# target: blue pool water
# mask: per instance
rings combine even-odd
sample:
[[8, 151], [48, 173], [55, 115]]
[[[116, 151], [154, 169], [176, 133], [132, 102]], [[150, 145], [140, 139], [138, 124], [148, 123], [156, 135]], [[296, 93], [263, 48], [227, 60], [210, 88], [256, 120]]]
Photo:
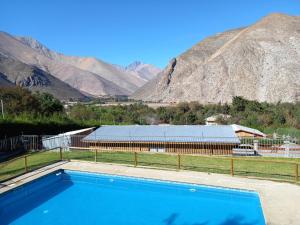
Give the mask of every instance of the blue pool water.
[[196, 185], [141, 179], [117, 176], [60, 170], [15, 189], [0, 196], [0, 224], [25, 225], [265, 225], [259, 198], [256, 192], [249, 192]]

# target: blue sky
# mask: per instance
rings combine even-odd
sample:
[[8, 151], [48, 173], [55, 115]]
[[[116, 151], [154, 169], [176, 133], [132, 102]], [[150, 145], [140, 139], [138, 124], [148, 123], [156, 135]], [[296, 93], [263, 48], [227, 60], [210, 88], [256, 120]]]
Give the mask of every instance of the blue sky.
[[111, 63], [126, 65], [135, 60], [140, 60], [163, 68], [171, 58], [180, 54], [207, 36], [233, 28], [250, 25], [271, 12], [280, 12], [292, 15], [300, 15], [300, 0], [180, 0], [57, 0], [0, 0], [0, 7], [1, 11], [0, 18], [0, 30], [16, 35], [30, 36], [35, 38], [50, 48], [68, 55], [93, 56]]

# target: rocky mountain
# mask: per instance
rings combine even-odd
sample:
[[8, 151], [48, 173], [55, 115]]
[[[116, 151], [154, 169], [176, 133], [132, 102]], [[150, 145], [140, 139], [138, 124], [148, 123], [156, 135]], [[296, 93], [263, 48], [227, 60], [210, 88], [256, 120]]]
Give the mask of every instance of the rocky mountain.
[[12, 87], [15, 85], [9, 81], [6, 76], [5, 74], [4, 76], [4, 74], [0, 72], [0, 88], [3, 87]]
[[0, 35], [0, 52], [7, 57], [17, 60], [31, 66], [34, 66], [54, 76], [58, 79], [68, 84], [74, 88], [77, 89], [83, 93], [88, 94], [94, 96], [105, 95], [126, 94], [131, 93], [122, 88], [112, 82], [105, 79], [99, 75], [79, 68], [63, 62], [58, 60], [55, 60], [43, 54], [39, 51], [25, 44], [16, 38], [6, 33], [1, 32]]
[[86, 97], [81, 93], [67, 84], [61, 81], [50, 74], [34, 66], [30, 66], [12, 58], [8, 58], [0, 54], [0, 87], [7, 86], [15, 86], [15, 85], [23, 87], [33, 91], [47, 92], [50, 93], [56, 97], [64, 100], [73, 99], [77, 99], [84, 100]]
[[[117, 85], [123, 89], [119, 94], [128, 94], [132, 93], [148, 81], [141, 77], [140, 78], [139, 74], [131, 74], [126, 71], [122, 71], [117, 69], [112, 65], [98, 59], [91, 57], [85, 57], [67, 56], [53, 51], [49, 49], [45, 46], [34, 39], [29, 37], [17, 37], [18, 40], [30, 47], [36, 50], [40, 53], [56, 61], [63, 62], [64, 64], [71, 65], [80, 69], [96, 74], [109, 81]], [[122, 92], [125, 90], [126, 93]]]
[[300, 17], [280, 14], [272, 14], [265, 17], [256, 23], [248, 27], [228, 31], [214, 35], [205, 39], [177, 57], [171, 60], [168, 66], [156, 77], [147, 83], [132, 95], [133, 98], [149, 101], [168, 102], [191, 101], [198, 101], [202, 103], [221, 103], [230, 102], [234, 96], [241, 96], [251, 100], [265, 101], [270, 102], [293, 102], [300, 101]]
[[4, 32], [0, 32], [0, 52], [2, 56], [25, 64], [37, 68], [46, 73], [51, 75], [61, 81], [78, 90], [85, 95], [92, 96], [115, 95], [128, 95], [132, 93], [148, 81], [136, 73], [132, 73], [125, 70], [121, 71], [114, 66], [98, 59], [90, 57], [67, 56], [51, 50], [33, 38], [25, 37], [15, 37]]
[[125, 71], [134, 74], [139, 77], [148, 81], [152, 79], [160, 72], [161, 72], [161, 69], [154, 66], [150, 64], [146, 64], [139, 61], [134, 61], [134, 62], [125, 67], [119, 66], [120, 65], [115, 65], [116, 68], [122, 71]]

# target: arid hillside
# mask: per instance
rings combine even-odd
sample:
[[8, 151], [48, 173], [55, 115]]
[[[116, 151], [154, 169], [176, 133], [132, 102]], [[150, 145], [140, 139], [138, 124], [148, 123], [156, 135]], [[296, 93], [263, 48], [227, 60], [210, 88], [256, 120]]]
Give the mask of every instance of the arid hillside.
[[230, 102], [234, 96], [241, 96], [247, 99], [270, 102], [293, 102], [300, 101], [300, 17], [280, 14], [272, 14], [265, 17], [256, 23], [248, 27], [227, 31], [205, 39], [177, 57], [171, 60], [168, 66], [156, 77], [146, 84], [132, 95], [133, 98], [147, 101], [164, 102], [197, 101], [204, 103], [223, 103]]

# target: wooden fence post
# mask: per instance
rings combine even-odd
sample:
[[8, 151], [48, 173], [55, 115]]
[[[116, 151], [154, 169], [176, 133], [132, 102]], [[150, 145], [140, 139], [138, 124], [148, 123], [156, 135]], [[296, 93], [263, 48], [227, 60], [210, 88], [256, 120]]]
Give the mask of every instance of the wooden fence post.
[[134, 152], [134, 165], [136, 168], [138, 164], [137, 157], [137, 152]]
[[231, 175], [234, 176], [234, 161], [232, 157], [230, 161], [231, 163]]
[[298, 168], [298, 163], [296, 163], [295, 166], [295, 180], [297, 183], [299, 179]]
[[27, 157], [28, 156], [24, 156], [24, 165], [25, 171], [27, 174], [28, 170]]
[[63, 158], [62, 151], [62, 147], [59, 148], [60, 154], [60, 159], [62, 162]]
[[181, 168], [181, 156], [182, 155], [178, 154], [178, 170], [182, 169]]
[[97, 149], [95, 149], [95, 162], [97, 162]]

